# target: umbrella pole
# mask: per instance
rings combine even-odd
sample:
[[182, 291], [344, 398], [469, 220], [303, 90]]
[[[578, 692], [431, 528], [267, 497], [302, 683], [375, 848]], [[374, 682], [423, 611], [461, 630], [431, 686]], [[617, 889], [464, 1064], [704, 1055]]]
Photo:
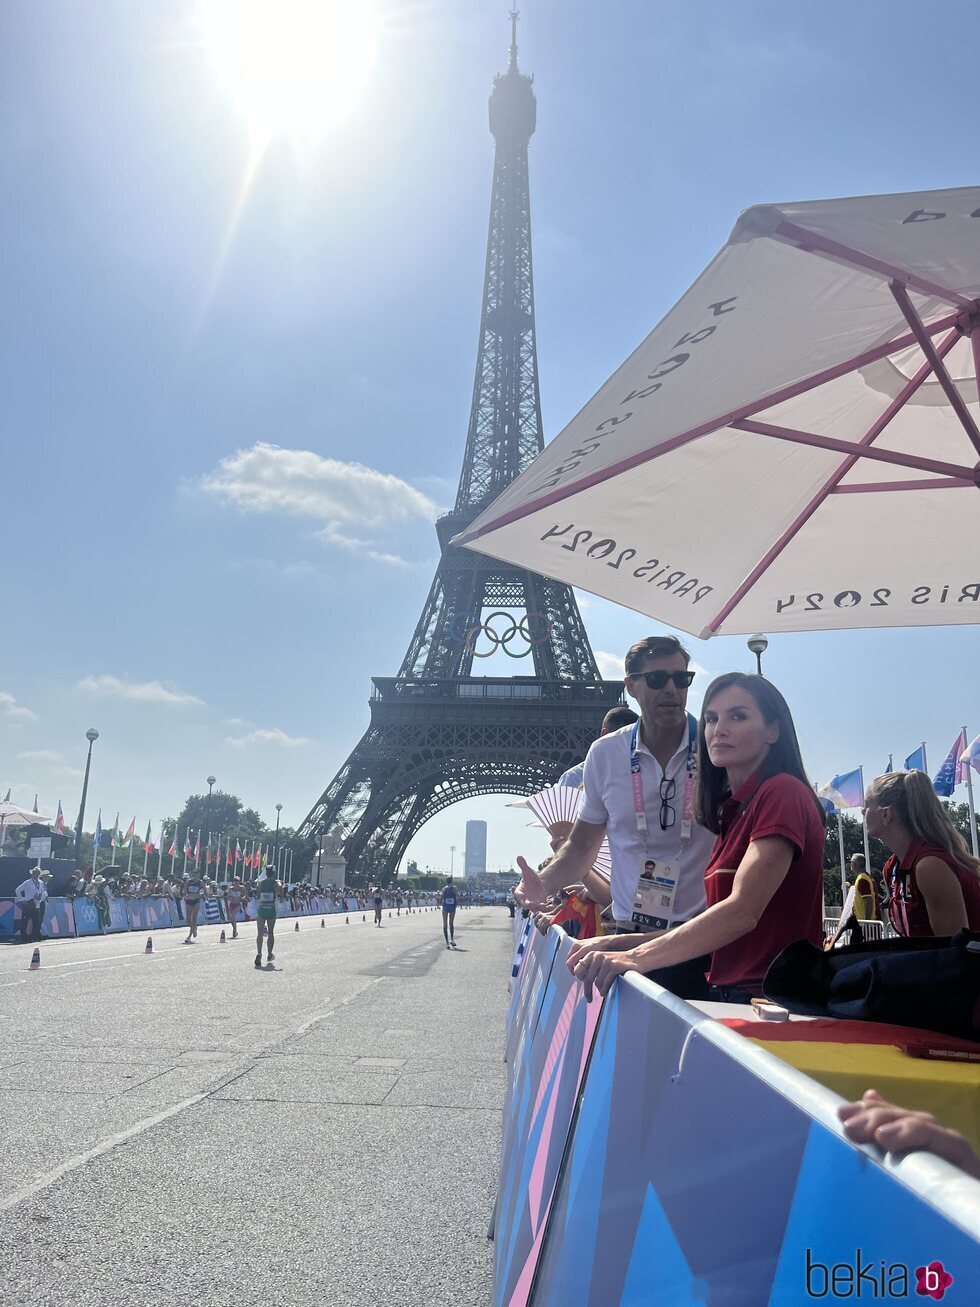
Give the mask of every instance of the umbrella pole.
[[[862, 820], [863, 842], [865, 861], [865, 869], [870, 875], [871, 865], [868, 836], [865, 816], [862, 808]], [[863, 764], [859, 769], [861, 778], [861, 792], [863, 797], [864, 793]]]
[[[974, 857], [978, 857], [978, 840], [976, 815], [972, 779], [972, 764], [968, 761], [965, 768], [965, 776], [967, 788], [970, 819], [970, 832], [972, 853]], [[968, 739], [965, 726], [963, 732], [963, 740]]]
[[839, 807], [836, 811], [838, 834], [840, 865], [841, 895], [841, 900], [842, 906], [846, 896], [845, 852], [842, 818], [842, 813]]

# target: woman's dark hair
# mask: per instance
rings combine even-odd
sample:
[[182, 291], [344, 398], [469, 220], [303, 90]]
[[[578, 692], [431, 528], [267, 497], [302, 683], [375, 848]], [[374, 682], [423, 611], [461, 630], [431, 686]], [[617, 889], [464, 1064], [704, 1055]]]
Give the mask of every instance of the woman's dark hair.
[[717, 693], [737, 686], [751, 695], [767, 724], [777, 723], [779, 727], [778, 739], [772, 744], [759, 772], [761, 781], [782, 773], [796, 777], [807, 787], [820, 818], [821, 824], [825, 824], [825, 813], [806, 775], [790, 710], [783, 696], [771, 683], [761, 676], [732, 672], [716, 677], [705, 693], [698, 725], [697, 752], [697, 783], [694, 802], [695, 818], [703, 826], [717, 834], [721, 828], [721, 807], [730, 792], [725, 769], [714, 765], [710, 760], [705, 740], [704, 713]]

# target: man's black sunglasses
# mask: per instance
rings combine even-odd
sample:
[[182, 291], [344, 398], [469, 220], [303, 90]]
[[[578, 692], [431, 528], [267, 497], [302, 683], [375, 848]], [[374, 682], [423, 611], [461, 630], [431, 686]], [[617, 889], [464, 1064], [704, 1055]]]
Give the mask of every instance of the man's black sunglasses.
[[660, 670], [651, 672], [630, 674], [629, 679], [638, 680], [644, 680], [649, 688], [656, 690], [663, 689], [671, 679], [677, 689], [685, 689], [690, 687], [695, 677], [695, 673], [690, 670], [670, 672]]

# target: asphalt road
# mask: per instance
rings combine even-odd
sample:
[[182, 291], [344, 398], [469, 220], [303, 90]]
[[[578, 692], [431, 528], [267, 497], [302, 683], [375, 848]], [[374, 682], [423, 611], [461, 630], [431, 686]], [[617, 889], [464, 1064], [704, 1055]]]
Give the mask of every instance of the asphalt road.
[[504, 1084], [502, 1053], [512, 926], [504, 909], [473, 909], [457, 913], [459, 949], [446, 951], [438, 912], [384, 919], [382, 928], [343, 917], [280, 923], [274, 970], [254, 970], [254, 926], [238, 941], [218, 944], [219, 927], [202, 927], [198, 946], [183, 946], [178, 930], [154, 935], [155, 955], [145, 957], [143, 935], [43, 943], [41, 971], [28, 973], [29, 948], [0, 948], [0, 1139], [0, 1208], [4, 1248], [0, 1295], [3, 1307], [176, 1304], [367, 1307], [489, 1303], [492, 1250], [485, 1237], [495, 1190]]

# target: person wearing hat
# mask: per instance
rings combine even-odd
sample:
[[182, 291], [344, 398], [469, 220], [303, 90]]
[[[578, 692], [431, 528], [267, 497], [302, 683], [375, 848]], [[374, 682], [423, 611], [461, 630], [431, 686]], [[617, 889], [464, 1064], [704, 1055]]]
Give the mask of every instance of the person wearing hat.
[[37, 865], [30, 872], [29, 877], [15, 889], [15, 898], [20, 910], [20, 931], [23, 944], [28, 942], [28, 926], [35, 941], [40, 938], [46, 900], [48, 896], [46, 882], [52, 874]]
[[94, 875], [91, 883], [92, 887], [91, 894], [96, 906], [100, 930], [102, 934], [107, 933], [110, 923], [110, 914], [107, 879], [101, 875]]

